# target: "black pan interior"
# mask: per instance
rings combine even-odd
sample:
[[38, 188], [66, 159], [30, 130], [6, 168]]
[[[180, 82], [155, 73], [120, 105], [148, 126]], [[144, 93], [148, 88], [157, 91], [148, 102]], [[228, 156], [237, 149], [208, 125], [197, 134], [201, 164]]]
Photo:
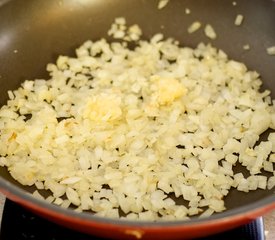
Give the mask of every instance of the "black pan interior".
[[[266, 48], [275, 44], [275, 2], [271, 0], [237, 0], [234, 7], [231, 0], [171, 0], [165, 8], [160, 10], [157, 9], [158, 0], [133, 0], [129, 1], [119, 0], [46, 0], [30, 0], [26, 1], [18, 0], [1, 0], [0, 5], [0, 79], [1, 85], [0, 104], [3, 105], [7, 99], [7, 91], [18, 88], [24, 79], [49, 78], [45, 69], [47, 63], [55, 61], [58, 55], [74, 55], [74, 49], [88, 39], [95, 40], [103, 37], [111, 40], [106, 33], [115, 18], [121, 16], [126, 17], [128, 25], [136, 23], [140, 25], [143, 31], [143, 36], [146, 40], [156, 33], [161, 32], [167, 37], [172, 37], [180, 41], [181, 45], [194, 47], [200, 42], [210, 42], [215, 46], [224, 50], [233, 59], [244, 62], [249, 68], [258, 71], [261, 75], [264, 82], [263, 89], [267, 88], [273, 90], [273, 98], [275, 91], [275, 57], [267, 55]], [[239, 192], [233, 190], [225, 200], [228, 210], [254, 203], [274, 194], [270, 191], [257, 190], [248, 194]], [[208, 40], [202, 30], [192, 35], [187, 33], [188, 26], [195, 20], [211, 24], [215, 29], [218, 35], [217, 40]], [[1, 181], [8, 181], [22, 188], [20, 184], [13, 180], [5, 169], [0, 168]], [[242, 26], [238, 27], [233, 24], [237, 14], [241, 14], [245, 17]], [[243, 45], [250, 44], [251, 50], [243, 51]], [[187, 7], [192, 11], [188, 16], [184, 11]], [[29, 192], [34, 188], [22, 187]], [[243, 171], [242, 167], [238, 167], [237, 171]]]

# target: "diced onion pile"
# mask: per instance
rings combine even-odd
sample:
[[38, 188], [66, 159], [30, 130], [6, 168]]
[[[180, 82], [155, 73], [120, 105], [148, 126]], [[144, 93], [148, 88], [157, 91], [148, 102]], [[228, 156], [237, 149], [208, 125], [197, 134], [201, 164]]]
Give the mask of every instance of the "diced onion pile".
[[[268, 90], [260, 91], [261, 81], [257, 72], [251, 71], [242, 63], [229, 59], [223, 51], [202, 43], [197, 48], [181, 47], [172, 39], [163, 39], [162, 34], [156, 34], [150, 41], [138, 40], [136, 48], [131, 50], [125, 41], [131, 40], [137, 40], [141, 33], [140, 29], [136, 26], [125, 35], [124, 30], [117, 37], [127, 40], [120, 42], [88, 41], [76, 50], [77, 57], [60, 56], [55, 64], [48, 64], [50, 79], [26, 80], [18, 90], [8, 92], [10, 100], [0, 109], [0, 165], [8, 168], [11, 176], [24, 185], [35, 185], [38, 190], [34, 192], [34, 196], [41, 197], [39, 190], [46, 189], [52, 193], [46, 200], [66, 208], [74, 205], [78, 211], [91, 210], [97, 215], [108, 217], [147, 220], [163, 220], [186, 219], [190, 216], [200, 214], [203, 218], [226, 209], [224, 198], [232, 188], [246, 192], [258, 189], [272, 189], [275, 184], [274, 170], [275, 154], [275, 133], [270, 133], [268, 139], [257, 144], [260, 135], [268, 129], [275, 127], [275, 115], [273, 103]], [[250, 173], [248, 177], [235, 170], [236, 163], [243, 165]], [[213, 30], [208, 24], [207, 31], [209, 37], [215, 38]], [[175, 198], [184, 200], [189, 204], [185, 205], [177, 204]], [[118, 30], [115, 24], [109, 34], [113, 35]], [[269, 172], [270, 177], [263, 176], [262, 171]]]

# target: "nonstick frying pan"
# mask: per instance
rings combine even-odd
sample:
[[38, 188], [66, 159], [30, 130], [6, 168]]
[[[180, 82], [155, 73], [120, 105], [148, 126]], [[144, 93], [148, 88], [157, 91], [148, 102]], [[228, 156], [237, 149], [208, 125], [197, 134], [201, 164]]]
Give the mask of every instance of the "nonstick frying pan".
[[[244, 62], [251, 69], [257, 70], [260, 74], [264, 83], [263, 89], [267, 88], [273, 90], [273, 98], [275, 91], [275, 57], [266, 54], [266, 48], [275, 44], [275, 2], [271, 0], [237, 0], [234, 7], [231, 0], [171, 0], [166, 7], [160, 10], [157, 9], [158, 0], [48, 0], [0, 0], [0, 76], [1, 88], [0, 100], [2, 106], [7, 99], [7, 91], [18, 88], [23, 80], [27, 79], [48, 78], [45, 68], [47, 63], [55, 61], [58, 55], [74, 55], [74, 49], [88, 39], [95, 40], [105, 37], [110, 40], [106, 33], [114, 19], [121, 16], [125, 17], [129, 24], [139, 24], [143, 31], [143, 37], [147, 39], [156, 33], [161, 32], [167, 37], [172, 37], [180, 41], [181, 45], [194, 47], [200, 42], [211, 42], [214, 46], [222, 49], [233, 59]], [[84, 232], [109, 238], [130, 239], [183, 239], [203, 236], [229, 229], [248, 222], [270, 210], [275, 208], [275, 199], [274, 190], [259, 190], [247, 193], [232, 191], [225, 200], [228, 210], [204, 219], [193, 218], [188, 221], [162, 222], [142, 222], [115, 220], [97, 217], [89, 213], [78, 213], [70, 209], [63, 209], [59, 207], [34, 198], [29, 192], [33, 191], [34, 187], [25, 187], [13, 180], [6, 169], [0, 168], [0, 189], [10, 199], [55, 222]], [[217, 40], [208, 40], [202, 30], [192, 35], [186, 33], [188, 26], [195, 20], [211, 24], [215, 29], [218, 35]], [[244, 15], [244, 23], [238, 27], [233, 24], [237, 14]], [[248, 51], [242, 50], [247, 43], [252, 48]], [[191, 14], [184, 13], [186, 8], [191, 9]], [[244, 171], [241, 167], [237, 171]]]

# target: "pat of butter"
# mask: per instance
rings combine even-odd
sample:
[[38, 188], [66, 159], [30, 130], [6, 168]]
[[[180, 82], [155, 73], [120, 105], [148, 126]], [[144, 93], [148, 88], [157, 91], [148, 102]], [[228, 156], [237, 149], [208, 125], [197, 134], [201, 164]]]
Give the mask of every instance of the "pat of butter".
[[83, 117], [92, 120], [90, 121], [101, 122], [113, 121], [117, 119], [122, 115], [121, 104], [121, 98], [118, 96], [114, 94], [99, 94], [101, 95], [91, 96], [86, 103], [83, 113]]

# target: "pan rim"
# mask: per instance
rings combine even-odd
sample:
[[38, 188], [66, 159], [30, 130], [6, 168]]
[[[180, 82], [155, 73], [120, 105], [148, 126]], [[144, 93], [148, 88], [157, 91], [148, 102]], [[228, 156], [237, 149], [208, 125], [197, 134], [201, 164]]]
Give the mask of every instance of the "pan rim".
[[90, 222], [96, 222], [96, 223], [113, 225], [122, 226], [124, 225], [136, 227], [146, 227], [150, 228], [159, 227], [175, 227], [184, 226], [199, 225], [207, 223], [208, 225], [217, 221], [226, 220], [230, 221], [232, 217], [233, 218], [246, 214], [247, 215], [243, 217], [249, 217], [250, 213], [256, 210], [267, 207], [268, 208], [269, 204], [273, 206], [269, 208], [275, 208], [275, 194], [264, 198], [244, 206], [237, 207], [233, 209], [226, 210], [220, 213], [216, 213], [211, 216], [203, 218], [194, 218], [182, 220], [164, 221], [151, 221], [135, 220], [112, 218], [97, 216], [93, 214], [85, 212], [77, 212], [70, 208], [66, 209], [52, 203], [48, 203], [47, 201], [36, 198], [30, 193], [11, 183], [10, 183], [1, 176], [0, 177], [0, 191], [9, 199], [14, 200], [20, 204], [30, 208], [29, 204], [30, 205], [37, 209], [43, 210], [44, 213], [54, 213], [61, 216], [77, 219]]

